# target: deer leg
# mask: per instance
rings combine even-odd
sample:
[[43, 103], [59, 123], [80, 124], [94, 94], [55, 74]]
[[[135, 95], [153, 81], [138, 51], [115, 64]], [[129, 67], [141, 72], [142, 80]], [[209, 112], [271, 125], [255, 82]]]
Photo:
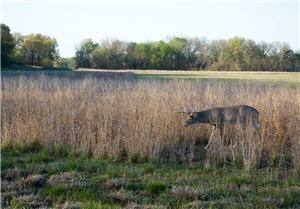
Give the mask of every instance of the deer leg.
[[222, 152], [223, 160], [223, 162], [226, 162], [226, 145], [225, 147], [226, 143], [224, 137], [224, 123], [223, 125], [222, 123], [218, 125], [219, 130], [220, 132], [220, 136], [221, 144], [223, 144], [221, 152]]
[[206, 149], [207, 149], [211, 142], [211, 140], [213, 136], [214, 131], [216, 127], [216, 125], [213, 125], [212, 131], [210, 136], [209, 141], [205, 148]]
[[256, 118], [252, 119], [252, 123], [254, 128], [255, 128], [255, 132], [258, 137], [260, 138], [261, 133], [260, 129], [260, 125], [258, 119], [254, 119]]
[[241, 125], [241, 126], [243, 133], [243, 138], [244, 136], [243, 140], [246, 140], [246, 135], [247, 123], [245, 122], [244, 121]]
[[223, 140], [224, 132], [224, 125], [219, 125], [220, 134], [221, 140], [222, 141]]

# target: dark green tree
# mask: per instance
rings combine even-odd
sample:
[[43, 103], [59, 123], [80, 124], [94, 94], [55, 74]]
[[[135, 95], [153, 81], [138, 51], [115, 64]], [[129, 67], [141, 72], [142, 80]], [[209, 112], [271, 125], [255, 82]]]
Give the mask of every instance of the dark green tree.
[[1, 66], [7, 66], [11, 61], [10, 57], [13, 51], [15, 46], [15, 42], [13, 37], [8, 26], [4, 24], [1, 24]]
[[100, 45], [98, 44], [93, 42], [92, 39], [84, 39], [76, 50], [75, 57], [76, 63], [76, 67], [83, 67], [88, 68], [92, 67], [91, 55], [92, 51], [98, 47]]

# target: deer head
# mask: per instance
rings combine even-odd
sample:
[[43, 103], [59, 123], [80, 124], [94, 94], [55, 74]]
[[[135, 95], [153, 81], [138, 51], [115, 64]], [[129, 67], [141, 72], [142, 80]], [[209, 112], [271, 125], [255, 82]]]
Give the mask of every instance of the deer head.
[[186, 121], [184, 125], [186, 126], [184, 127], [186, 127], [191, 124], [193, 124], [192, 119], [196, 112], [196, 108], [195, 107], [191, 107], [190, 105], [187, 107], [185, 106], [181, 108], [181, 111], [177, 111], [176, 113], [184, 114], [188, 114], [190, 118]]
[[190, 125], [198, 123], [197, 117], [198, 119], [198, 115], [195, 111], [194, 113], [190, 114], [188, 119], [185, 121], [184, 126], [187, 127]]

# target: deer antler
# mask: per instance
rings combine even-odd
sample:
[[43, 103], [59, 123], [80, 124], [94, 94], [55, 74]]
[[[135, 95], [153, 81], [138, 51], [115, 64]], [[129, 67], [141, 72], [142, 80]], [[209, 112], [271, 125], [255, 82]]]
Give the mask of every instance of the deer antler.
[[196, 108], [191, 106], [192, 105], [188, 105], [188, 108], [185, 107], [187, 106], [183, 106], [181, 109], [181, 111], [177, 111], [176, 113], [189, 113], [187, 114], [195, 113], [196, 112]]

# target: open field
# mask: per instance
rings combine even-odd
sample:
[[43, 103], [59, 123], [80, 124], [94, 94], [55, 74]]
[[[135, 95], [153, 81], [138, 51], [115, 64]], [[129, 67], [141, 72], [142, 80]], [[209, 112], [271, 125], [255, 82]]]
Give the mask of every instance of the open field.
[[64, 68], [50, 67], [46, 68], [31, 66], [24, 66], [16, 65], [10, 67], [2, 68], [2, 71], [11, 72], [22, 72], [24, 71], [37, 72], [37, 73], [42, 71], [47, 72], [55, 71], [59, 72], [78, 73], [90, 73], [93, 77], [97, 73], [102, 74], [100, 75], [107, 74], [113, 76], [113, 74], [120, 75], [120, 74], [129, 76], [137, 78], [185, 78], [192, 79], [213, 80], [234, 81], [239, 80], [256, 82], [257, 81], [262, 82], [285, 83], [293, 84], [295, 85], [300, 84], [300, 72], [262, 72], [258, 71], [253, 72], [245, 71], [244, 72], [238, 71], [190, 71], [168, 70], [119, 70], [97, 69], [88, 69], [82, 68], [75, 70], [68, 68]]
[[[21, 72], [3, 72], [1, 80], [1, 156], [2, 206], [16, 208], [41, 208], [42, 206], [56, 208], [73, 203], [84, 208], [109, 208], [113, 207], [150, 208], [156, 207], [167, 208], [299, 208], [300, 181], [300, 146], [299, 142], [300, 130], [300, 85], [296, 82], [283, 82], [279, 85], [275, 82], [232, 80], [220, 83], [218, 79], [182, 79], [178, 78], [156, 79], [136, 76], [126, 72]], [[238, 104], [245, 104], [253, 106], [260, 111], [260, 135], [255, 135], [250, 128], [244, 138], [240, 127], [235, 125], [226, 126], [223, 142], [216, 135], [208, 150], [204, 149], [209, 137], [211, 126], [203, 124], [186, 128], [182, 125], [188, 117], [174, 113], [182, 107], [190, 105], [202, 110], [218, 106], [228, 106]]]
[[272, 82], [296, 83], [300, 83], [300, 72], [252, 72], [246, 71], [248, 72], [234, 71], [185, 71], [163, 70], [114, 70], [86, 69], [82, 68], [75, 71], [86, 72], [98, 72], [103, 73], [107, 72], [124, 73], [128, 73], [133, 74], [141, 78], [184, 78], [207, 79], [212, 79], [233, 80], [259, 81]]

